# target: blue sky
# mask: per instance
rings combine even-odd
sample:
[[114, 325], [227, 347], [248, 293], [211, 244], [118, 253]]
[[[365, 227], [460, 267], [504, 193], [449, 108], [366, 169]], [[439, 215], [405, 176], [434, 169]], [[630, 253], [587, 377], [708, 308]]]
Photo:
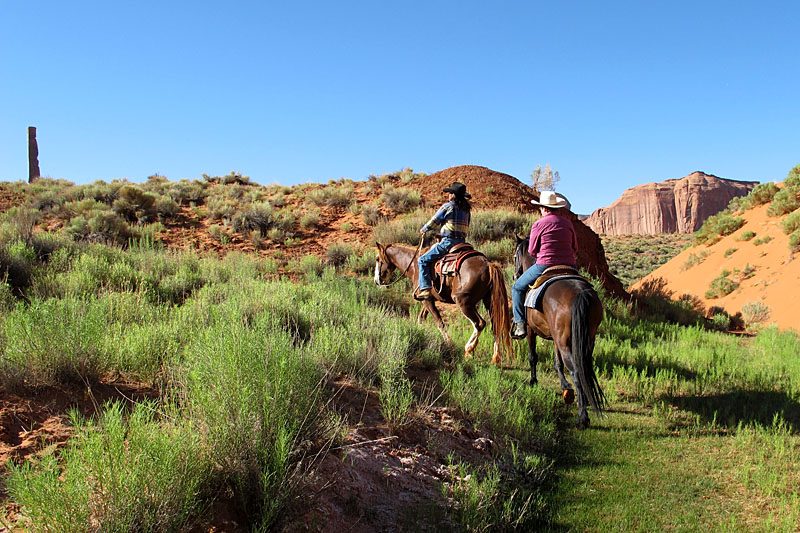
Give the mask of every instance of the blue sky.
[[157, 172], [173, 180], [239, 171], [260, 184], [322, 182], [343, 177], [357, 180], [407, 167], [430, 173], [460, 164], [476, 164], [513, 175], [527, 184], [534, 166], [549, 164], [562, 174], [558, 190], [568, 196], [575, 212], [586, 213], [613, 202], [627, 188], [643, 183], [681, 177], [698, 170], [732, 179], [779, 181], [800, 161], [800, 81], [799, 2], [702, 1], [424, 2], [249, 2], [160, 1], [24, 2], [0, 0], [0, 181], [27, 180], [27, 126], [37, 126], [41, 174], [78, 183], [123, 178], [138, 182]]

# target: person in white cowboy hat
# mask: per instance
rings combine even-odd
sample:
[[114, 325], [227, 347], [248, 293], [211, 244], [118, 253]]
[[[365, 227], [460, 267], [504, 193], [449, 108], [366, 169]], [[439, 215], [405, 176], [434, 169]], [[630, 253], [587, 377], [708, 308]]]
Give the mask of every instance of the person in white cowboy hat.
[[512, 286], [512, 306], [514, 322], [511, 337], [517, 339], [526, 337], [526, 325], [524, 301], [528, 288], [548, 267], [556, 265], [570, 265], [576, 268], [577, 240], [571, 219], [560, 216], [571, 206], [565, 197], [553, 191], [542, 191], [538, 202], [531, 200], [532, 205], [539, 206], [542, 217], [532, 225], [528, 250], [535, 264], [525, 271]]
[[465, 184], [458, 182], [453, 182], [451, 186], [444, 188], [443, 192], [448, 193], [448, 200], [420, 230], [420, 234], [424, 235], [432, 226], [441, 225], [440, 233], [440, 241], [418, 259], [418, 287], [412, 296], [418, 300], [427, 300], [432, 298], [431, 290], [432, 284], [432, 269], [436, 260], [447, 254], [450, 248], [456, 244], [465, 242], [470, 222], [471, 205], [468, 200], [471, 196], [468, 192]]

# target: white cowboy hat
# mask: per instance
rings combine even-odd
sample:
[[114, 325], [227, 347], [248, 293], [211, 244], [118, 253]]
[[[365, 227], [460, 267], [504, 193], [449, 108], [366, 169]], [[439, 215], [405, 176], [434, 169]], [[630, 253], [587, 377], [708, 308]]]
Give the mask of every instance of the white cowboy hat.
[[564, 196], [553, 191], [541, 191], [539, 201], [532, 200], [531, 204], [538, 206], [547, 207], [553, 209], [568, 207], [571, 205]]

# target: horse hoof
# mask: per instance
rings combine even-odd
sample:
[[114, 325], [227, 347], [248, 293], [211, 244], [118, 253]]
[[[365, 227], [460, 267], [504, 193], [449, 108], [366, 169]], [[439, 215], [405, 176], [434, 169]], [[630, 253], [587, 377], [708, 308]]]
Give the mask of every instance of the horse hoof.
[[538, 380], [534, 379], [531, 379], [529, 383], [529, 385], [533, 387], [538, 385]]
[[562, 396], [564, 400], [564, 401], [567, 405], [571, 405], [574, 401], [575, 395], [574, 396], [574, 391], [571, 389], [567, 389], [562, 392]]

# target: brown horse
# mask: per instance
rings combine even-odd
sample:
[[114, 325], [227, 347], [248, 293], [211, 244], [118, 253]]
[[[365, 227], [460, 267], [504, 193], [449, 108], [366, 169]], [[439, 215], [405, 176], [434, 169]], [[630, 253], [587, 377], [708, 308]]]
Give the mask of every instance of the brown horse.
[[[477, 311], [478, 304], [482, 301], [489, 312], [495, 339], [492, 363], [500, 365], [500, 351], [509, 356], [513, 353], [510, 335], [510, 319], [505, 281], [501, 269], [481, 254], [468, 257], [462, 262], [456, 275], [434, 279], [434, 300], [425, 300], [418, 319], [420, 323], [430, 312], [445, 339], [450, 343], [450, 338], [435, 302], [455, 303], [473, 326], [473, 332], [465, 347], [465, 358], [470, 358], [487, 323]], [[397, 244], [385, 244], [377, 243], [378, 252], [374, 276], [375, 283], [380, 286], [387, 286], [405, 276], [411, 280], [415, 289], [418, 285], [418, 267], [417, 263], [418, 251], [410, 247]], [[397, 279], [391, 280], [396, 269], [402, 273]]]
[[[555, 280], [544, 292], [541, 311], [526, 307], [526, 319], [528, 330], [529, 361], [531, 370], [530, 385], [537, 385], [536, 366], [538, 359], [536, 352], [536, 335], [554, 341], [555, 369], [559, 377], [565, 401], [571, 404], [574, 394], [564, 375], [565, 363], [578, 392], [578, 428], [588, 428], [590, 423], [586, 405], [591, 405], [598, 414], [605, 406], [605, 398], [593, 367], [592, 356], [597, 330], [603, 318], [603, 307], [597, 294], [588, 281], [576, 279]], [[515, 280], [528, 268], [534, 264], [528, 252], [529, 239], [518, 239], [514, 256]]]

